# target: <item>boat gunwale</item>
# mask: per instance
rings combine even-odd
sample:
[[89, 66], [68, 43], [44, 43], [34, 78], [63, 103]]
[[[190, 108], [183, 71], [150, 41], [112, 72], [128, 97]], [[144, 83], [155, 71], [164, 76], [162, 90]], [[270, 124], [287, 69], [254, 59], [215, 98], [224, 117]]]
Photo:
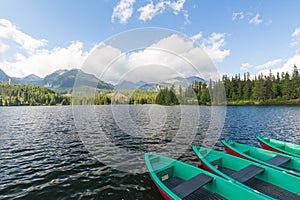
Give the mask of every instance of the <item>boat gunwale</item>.
[[[262, 160], [260, 160], [250, 155], [243, 153], [245, 152], [240, 151], [236, 148], [230, 145], [228, 141], [224, 140], [221, 140], [221, 142], [224, 146], [226, 150], [227, 151], [226, 147], [227, 148], [231, 148], [229, 149], [235, 152], [235, 153], [240, 155], [245, 158], [249, 160], [257, 162], [257, 163], [265, 165], [273, 168], [283, 172], [286, 173], [287, 173], [300, 177], [300, 173], [293, 170], [294, 169], [289, 169], [274, 165], [266, 162]], [[260, 150], [268, 151], [272, 153], [274, 153], [274, 155], [279, 155], [287, 157], [291, 159], [298, 159], [297, 157], [293, 157], [293, 156], [281, 153], [268, 150], [264, 149], [262, 149]], [[231, 143], [240, 145], [239, 144], [241, 143], [232, 142]], [[256, 147], [248, 146], [251, 148], [258, 148]], [[240, 144], [243, 145], [245, 144]]]
[[[203, 160], [203, 163], [207, 164], [207, 167], [214, 170], [217, 174], [229, 180], [236, 181], [237, 184], [239, 184], [247, 188], [254, 190], [250, 187], [237, 181], [228, 175], [221, 171], [215, 168], [213, 165], [206, 161], [206, 159], [201, 155], [200, 150], [200, 149], [217, 152], [220, 153], [224, 153], [224, 156], [231, 157], [232, 157], [243, 162], [244, 161], [249, 163], [247, 164], [253, 164], [257, 166], [263, 167], [265, 169], [265, 173], [268, 174], [271, 172], [277, 174], [282, 173], [282, 175], [283, 175], [290, 179], [300, 181], [299, 177], [293, 176], [293, 175], [282, 172], [270, 167], [257, 163], [241, 158], [231, 155], [227, 154], [224, 152], [222, 152], [210, 149], [203, 147], [197, 146], [193, 146], [193, 149], [197, 156], [199, 160]], [[295, 187], [288, 189], [290, 188], [285, 188], [286, 185], [280, 183], [280, 185], [275, 184], [271, 182], [271, 184], [272, 184], [283, 189], [295, 194], [300, 195], [300, 189], [298, 190], [299, 189]], [[263, 181], [267, 181], [262, 179], [261, 179]], [[275, 174], [274, 177], [276, 177]], [[198, 149], [199, 147], [199, 151]]]
[[287, 144], [294, 145], [297, 147], [298, 145], [300, 148], [300, 145], [295, 144], [290, 142], [287, 142], [279, 140], [268, 138], [266, 137], [256, 136], [257, 139], [263, 148], [265, 149], [265, 147], [261, 144], [263, 144], [270, 148], [266, 150], [271, 150], [276, 152], [285, 154], [299, 158], [300, 158], [300, 155], [296, 154], [298, 153], [295, 153], [288, 151], [282, 149], [274, 145], [270, 142], [265, 141], [265, 139], [273, 140], [278, 142], [282, 143], [283, 146], [286, 146]]

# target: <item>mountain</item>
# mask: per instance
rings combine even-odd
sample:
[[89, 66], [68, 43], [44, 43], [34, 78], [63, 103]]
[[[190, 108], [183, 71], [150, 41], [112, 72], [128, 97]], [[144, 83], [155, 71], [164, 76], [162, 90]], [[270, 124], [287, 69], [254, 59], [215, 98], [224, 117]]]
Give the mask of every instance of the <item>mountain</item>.
[[199, 77], [195, 76], [192, 76], [190, 77], [185, 78], [181, 77], [177, 77], [169, 79], [156, 83], [148, 83], [141, 81], [135, 83], [130, 81], [123, 81], [115, 86], [114, 89], [121, 90], [137, 90], [135, 89], [144, 90], [157, 90], [162, 87], [171, 87], [173, 84], [177, 89], [180, 85], [184, 88], [185, 88], [192, 84], [196, 81], [201, 82], [206, 82], [207, 84], [207, 81]]
[[69, 71], [67, 70], [58, 70], [50, 74], [45, 77], [44, 78], [44, 85], [51, 87], [52, 87], [52, 82], [56, 80], [58, 76], [59, 77], [63, 76], [63, 74]]
[[195, 81], [202, 82], [208, 82], [203, 79], [197, 76], [193, 76], [185, 78], [181, 77], [177, 77], [169, 79], [156, 83], [148, 83], [143, 81], [135, 82], [127, 81], [123, 81], [115, 86], [98, 79], [97, 77], [91, 74], [86, 73], [79, 69], [65, 70], [58, 70], [50, 74], [43, 78], [37, 76], [33, 74], [27, 76], [22, 78], [10, 77], [4, 73], [0, 68], [0, 81], [7, 81], [11, 78], [12, 83], [23, 84], [30, 84], [38, 86], [44, 86], [55, 91], [56, 92], [62, 94], [72, 93], [73, 88], [75, 80], [79, 81], [81, 86], [86, 87], [95, 87], [95, 86], [99, 89], [105, 89], [128, 90], [157, 90], [162, 87], [170, 87], [173, 85], [177, 88], [181, 85], [184, 89], [190, 85]]
[[4, 71], [0, 69], [0, 81], [6, 81], [7, 82], [8, 81], [10, 77], [7, 75], [6, 75]]
[[12, 81], [13, 83], [22, 84], [30, 84], [38, 86], [43, 86], [44, 84], [44, 83], [43, 79], [33, 74], [27, 76], [22, 78], [12, 77]]
[[160, 83], [165, 86], [170, 87], [173, 85], [176, 87], [179, 87], [180, 85], [184, 88], [185, 88], [194, 83], [195, 81], [200, 82], [207, 82], [207, 81], [199, 77], [195, 76], [192, 76], [190, 77], [185, 78], [181, 77], [174, 77], [176, 78], [165, 80], [164, 82]]
[[129, 81], [125, 81], [127, 80], [123, 81], [122, 82], [117, 84], [114, 88], [114, 89], [119, 90], [156, 90], [156, 85], [158, 84], [152, 83], [147, 83], [143, 81], [136, 82], [136, 83]]
[[44, 82], [45, 86], [59, 93], [71, 93], [76, 79], [77, 78], [78, 82], [80, 79], [80, 86], [84, 86], [93, 87], [97, 86], [98, 89], [113, 89], [112, 85], [100, 80], [95, 76], [91, 74], [88, 74], [78, 69], [73, 69], [71, 70], [59, 70], [49, 75], [48, 75], [44, 78]]
[[100, 80], [95, 76], [91, 74], [86, 73], [81, 70], [77, 69], [67, 70], [58, 70], [50, 74], [43, 78], [37, 76], [33, 74], [27, 76], [22, 78], [14, 77], [10, 77], [9, 76], [5, 74], [5, 72], [0, 69], [0, 81], [6, 81], [6, 82], [11, 78], [12, 82], [12, 83], [21, 84], [30, 84], [38, 86], [44, 86], [55, 91], [55, 92], [63, 94], [70, 93], [72, 93], [72, 90], [74, 85], [75, 79], [80, 80], [81, 86], [93, 87], [97, 86], [98, 89], [113, 89], [113, 85], [112, 85]]

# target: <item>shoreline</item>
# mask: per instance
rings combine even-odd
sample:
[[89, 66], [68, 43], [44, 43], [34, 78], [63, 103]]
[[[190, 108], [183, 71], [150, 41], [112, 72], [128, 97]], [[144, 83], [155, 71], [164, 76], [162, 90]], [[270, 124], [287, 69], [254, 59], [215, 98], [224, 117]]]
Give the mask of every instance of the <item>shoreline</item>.
[[300, 105], [300, 100], [298, 99], [294, 99], [296, 100], [292, 100], [278, 101], [274, 100], [256, 101], [249, 101], [245, 100], [237, 101], [231, 101], [227, 102], [227, 106], [296, 106]]
[[[127, 104], [123, 103], [115, 104], [113, 105], [155, 105], [168, 106], [189, 105], [206, 106], [300, 106], [300, 101], [298, 100], [296, 101], [274, 102], [265, 101], [261, 102], [253, 101], [242, 101], [228, 102], [227, 101], [225, 105], [223, 104], [198, 104], [185, 104], [171, 105], [151, 104]], [[0, 108], [3, 107], [53, 107], [72, 106], [88, 106], [86, 105], [72, 105], [74, 104], [64, 105], [59, 104], [57, 105], [10, 105], [0, 106]], [[96, 104], [90, 105], [89, 103], [89, 106], [99, 106], [104, 105], [108, 106], [113, 104]]]

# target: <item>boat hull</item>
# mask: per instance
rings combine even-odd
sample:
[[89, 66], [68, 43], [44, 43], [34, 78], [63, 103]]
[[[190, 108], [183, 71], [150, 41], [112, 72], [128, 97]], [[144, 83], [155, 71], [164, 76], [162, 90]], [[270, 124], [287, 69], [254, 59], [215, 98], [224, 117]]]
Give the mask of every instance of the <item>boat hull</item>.
[[260, 144], [264, 149], [268, 150], [285, 154], [300, 158], [300, 145], [295, 144], [278, 140], [268, 138], [264, 137], [257, 136], [256, 138], [257, 138]]
[[[197, 188], [183, 198], [190, 198], [189, 194], [192, 194], [191, 198], [197, 197], [197, 199], [205, 199], [208, 197], [219, 199], [237, 199], [241, 197], [245, 199], [274, 199], [249, 188], [245, 188], [238, 184], [234, 182], [226, 180], [216, 175], [210, 173], [204, 170], [173, 159], [155, 154], [149, 154], [145, 153], [145, 159], [146, 165], [150, 176], [156, 187], [164, 199], [173, 199], [177, 200], [182, 198], [177, 195], [178, 190], [177, 189], [184, 185], [187, 186], [188, 190], [191, 188]], [[178, 185], [170, 187], [169, 183], [173, 180], [171, 179], [176, 179], [182, 181]], [[198, 182], [194, 182], [195, 179]], [[191, 186], [190, 183], [194, 183]]]
[[247, 145], [234, 142], [228, 142], [224, 140], [220, 141], [224, 146], [226, 152], [232, 155], [259, 163], [287, 173], [291, 174], [295, 176], [300, 177], [300, 158], [298, 158], [284, 154], [268, 150], [255, 147]]
[[300, 197], [300, 180], [298, 177], [288, 174], [267, 166], [244, 159], [218, 151], [196, 146], [193, 146], [193, 149], [201, 163], [203, 168], [208, 168], [216, 174], [226, 179], [231, 181], [235, 181], [247, 188], [251, 188], [259, 191], [265, 194], [274, 198], [281, 199], [299, 199]]

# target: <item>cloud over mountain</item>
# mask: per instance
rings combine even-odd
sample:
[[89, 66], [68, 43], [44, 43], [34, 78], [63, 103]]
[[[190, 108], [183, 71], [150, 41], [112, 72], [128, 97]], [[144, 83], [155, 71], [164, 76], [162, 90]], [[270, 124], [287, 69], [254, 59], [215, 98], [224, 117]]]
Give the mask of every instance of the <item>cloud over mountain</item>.
[[229, 50], [223, 49], [224, 41], [224, 35], [222, 34], [213, 33], [207, 38], [203, 38], [199, 41], [201, 45], [197, 46], [194, 40], [185, 38], [177, 34], [173, 34], [163, 38], [147, 47], [126, 53], [122, 52], [119, 48], [109, 45], [104, 44], [95, 50], [87, 60], [84, 69], [90, 73], [97, 74], [101, 79], [115, 83], [125, 80], [135, 80], [136, 82], [140, 80], [151, 82], [151, 81], [155, 82], [179, 76], [184, 77], [193, 76], [197, 74], [205, 79], [217, 78], [217, 70], [213, 63], [213, 62], [221, 62], [230, 54]]

